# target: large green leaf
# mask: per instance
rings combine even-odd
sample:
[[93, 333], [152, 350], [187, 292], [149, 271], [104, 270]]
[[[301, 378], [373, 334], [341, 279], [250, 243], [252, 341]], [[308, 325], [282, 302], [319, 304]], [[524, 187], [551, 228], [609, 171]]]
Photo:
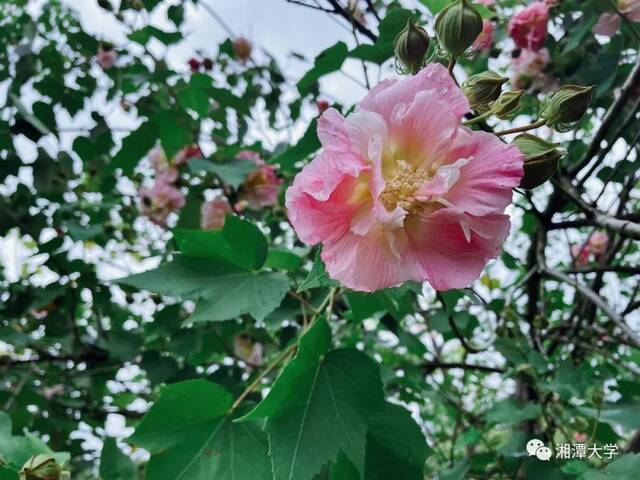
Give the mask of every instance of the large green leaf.
[[119, 449], [116, 444], [115, 439], [110, 437], [105, 440], [101, 454], [99, 471], [101, 480], [137, 480], [137, 475], [136, 468], [132, 460]]
[[216, 384], [203, 380], [191, 380], [164, 387], [159, 399], [152, 407], [128, 441], [148, 450], [152, 455], [146, 470], [145, 480], [237, 480], [270, 478], [270, 468], [265, 435], [252, 423], [233, 423], [229, 412], [233, 399], [230, 393]]
[[226, 163], [217, 163], [202, 159], [194, 159], [189, 162], [190, 169], [195, 172], [203, 171], [213, 173], [225, 183], [236, 189], [245, 181], [247, 175], [256, 169], [255, 163], [248, 160], [233, 160]]
[[347, 57], [348, 53], [348, 48], [344, 42], [340, 41], [321, 52], [316, 58], [313, 66], [297, 83], [298, 90], [303, 94], [307, 93], [313, 84], [317, 82], [322, 76], [339, 70]]
[[288, 289], [288, 278], [282, 273], [263, 271], [259, 272], [247, 271], [231, 264], [219, 261], [178, 256], [173, 260], [153, 270], [118, 280], [121, 283], [167, 296], [197, 300], [197, 307], [190, 321], [221, 321], [235, 318], [243, 314], [249, 314], [257, 320], [262, 320], [279, 305]]
[[384, 403], [380, 375], [377, 365], [365, 355], [354, 349], [341, 349], [330, 351], [330, 333], [326, 320], [320, 320], [301, 338], [298, 354], [285, 368], [265, 399], [242, 420], [266, 418], [265, 429], [269, 437], [269, 447], [275, 479], [304, 480], [312, 478], [319, 473], [323, 466], [336, 461], [341, 450], [360, 474], [364, 473], [365, 450], [367, 426], [372, 415], [383, 407]]

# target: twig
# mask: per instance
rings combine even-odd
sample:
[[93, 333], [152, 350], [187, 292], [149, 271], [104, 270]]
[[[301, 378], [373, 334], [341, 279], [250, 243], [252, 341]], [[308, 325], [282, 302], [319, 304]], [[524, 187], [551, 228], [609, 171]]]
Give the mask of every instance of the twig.
[[527, 131], [535, 129], [545, 125], [546, 121], [547, 120], [541, 119], [531, 124], [519, 127], [516, 127], [509, 129], [497, 132], [495, 132], [495, 136], [499, 136]]

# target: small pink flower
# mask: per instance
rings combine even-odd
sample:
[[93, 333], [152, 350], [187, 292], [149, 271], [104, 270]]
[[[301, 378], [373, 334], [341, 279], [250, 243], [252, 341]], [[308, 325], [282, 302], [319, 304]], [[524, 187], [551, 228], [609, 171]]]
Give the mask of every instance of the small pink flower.
[[509, 217], [503, 212], [512, 199], [512, 188], [518, 185], [523, 174], [523, 158], [518, 149], [504, 143], [496, 136], [462, 126], [461, 119], [469, 110], [469, 102], [442, 65], [434, 63], [412, 76], [399, 81], [386, 80], [374, 87], [361, 102], [357, 110], [345, 118], [335, 109], [329, 108], [318, 120], [318, 135], [323, 148], [319, 155], [298, 174], [286, 194], [286, 206], [289, 219], [300, 239], [307, 244], [322, 244], [322, 258], [331, 277], [354, 290], [371, 291], [396, 285], [406, 281], [429, 281], [436, 290], [466, 287], [479, 276], [486, 263], [499, 254], [502, 243], [509, 233]]
[[183, 147], [175, 156], [173, 162], [174, 166], [181, 166], [186, 164], [190, 160], [194, 158], [199, 158], [203, 156], [199, 146], [194, 144], [189, 146]]
[[587, 265], [589, 262], [590, 254], [590, 250], [588, 245], [582, 245], [576, 244], [571, 246], [571, 254], [573, 258], [573, 262], [576, 266], [581, 267]]
[[170, 165], [163, 148], [158, 145], [151, 149], [148, 154], [148, 158], [151, 165], [156, 174], [156, 180], [161, 183], [173, 183], [177, 180], [178, 174], [177, 170]]
[[491, 49], [493, 42], [493, 34], [494, 28], [492, 22], [488, 20], [483, 20], [483, 29], [472, 45], [472, 49], [479, 51], [485, 51]]
[[589, 239], [588, 245], [590, 252], [594, 254], [597, 257], [605, 253], [607, 249], [609, 241], [609, 237], [607, 233], [603, 231], [598, 231], [593, 233]]
[[201, 207], [201, 228], [205, 230], [209, 229], [218, 230], [224, 227], [225, 220], [225, 216], [232, 213], [231, 207], [226, 197], [219, 196], [211, 200], [203, 203]]
[[599, 17], [598, 22], [593, 26], [592, 31], [597, 34], [610, 37], [615, 35], [619, 29], [622, 21], [621, 17], [615, 13], [602, 13]]
[[518, 48], [525, 48], [533, 50], [538, 50], [543, 47], [547, 34], [547, 25], [549, 18], [549, 8], [544, 2], [536, 1], [514, 15], [509, 22], [508, 30], [510, 35], [514, 40]]
[[118, 53], [111, 47], [104, 46], [100, 46], [97, 51], [96, 58], [97, 62], [103, 70], [107, 70], [112, 68], [115, 64], [118, 57]]
[[154, 223], [161, 226], [166, 226], [166, 220], [170, 213], [178, 211], [184, 206], [186, 201], [182, 192], [177, 188], [171, 184], [156, 180], [155, 184], [150, 188], [142, 188], [139, 193], [141, 204], [141, 211], [146, 216]]
[[579, 443], [583, 443], [587, 441], [587, 437], [588, 438], [586, 433], [575, 433], [574, 436], [574, 440]]
[[243, 63], [250, 59], [252, 51], [253, 46], [251, 42], [247, 39], [243, 37], [238, 37], [233, 41], [232, 46], [235, 56]]
[[277, 204], [280, 190], [283, 180], [277, 177], [276, 172], [276, 167], [273, 165], [269, 165], [260, 157], [258, 153], [248, 150], [244, 150], [239, 152], [236, 158], [244, 160], [251, 160], [256, 164], [257, 169], [249, 173], [241, 189], [240, 200], [238, 203], [238, 210], [241, 211], [247, 208], [256, 210]]
[[253, 342], [248, 338], [242, 335], [238, 335], [234, 339], [233, 351], [235, 356], [240, 359], [245, 361], [250, 366], [254, 367], [262, 365], [263, 361], [263, 347], [261, 343]]
[[640, 0], [618, 0], [617, 5], [618, 9], [630, 19], [631, 21], [638, 22], [640, 21]]
[[512, 58], [512, 66], [513, 74], [511, 78], [512, 88], [519, 89], [526, 89], [532, 86], [537, 79], [543, 76], [543, 71], [550, 61], [550, 57], [548, 49], [544, 48], [537, 51], [526, 49], [522, 49], [517, 57]]

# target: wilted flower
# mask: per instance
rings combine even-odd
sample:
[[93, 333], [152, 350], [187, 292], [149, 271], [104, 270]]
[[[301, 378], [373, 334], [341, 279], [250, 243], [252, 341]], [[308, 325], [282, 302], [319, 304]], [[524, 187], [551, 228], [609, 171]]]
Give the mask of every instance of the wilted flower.
[[472, 49], [478, 51], [483, 51], [490, 50], [493, 44], [493, 34], [494, 28], [493, 23], [489, 20], [483, 20], [483, 27], [482, 31], [476, 39], [472, 45]]
[[177, 188], [171, 184], [157, 180], [151, 188], [142, 188], [139, 193], [141, 204], [141, 211], [146, 216], [154, 223], [161, 226], [165, 226], [167, 218], [170, 213], [180, 210], [185, 204], [185, 198], [182, 192]]
[[598, 257], [606, 252], [609, 242], [609, 237], [607, 233], [603, 231], [595, 231], [591, 236], [588, 242], [588, 246], [591, 252], [597, 257]]
[[354, 290], [371, 291], [395, 285], [405, 281], [429, 281], [436, 290], [466, 287], [477, 278], [487, 262], [496, 256], [509, 231], [509, 217], [503, 213], [523, 173], [522, 155], [515, 146], [505, 144], [493, 134], [471, 130], [461, 125], [461, 119], [470, 110], [468, 101], [444, 67], [432, 63], [414, 76], [399, 81], [387, 80], [374, 87], [361, 102], [357, 110], [345, 118], [335, 109], [328, 109], [318, 120], [318, 135], [323, 148], [319, 155], [298, 174], [285, 196], [288, 216], [300, 239], [307, 244], [322, 244], [322, 258], [331, 277]]
[[252, 49], [253, 45], [249, 40], [244, 37], [238, 37], [233, 41], [232, 46], [234, 53], [239, 60], [244, 63], [251, 57]]
[[219, 196], [211, 200], [204, 202], [201, 207], [201, 228], [205, 230], [209, 229], [218, 230], [224, 227], [225, 220], [225, 215], [232, 213], [231, 207], [226, 197], [222, 196]]
[[175, 156], [173, 160], [173, 166], [181, 166], [186, 164], [190, 160], [194, 158], [199, 158], [203, 156], [201, 151], [198, 145], [193, 144], [182, 148]]
[[103, 70], [107, 70], [112, 68], [115, 64], [118, 58], [118, 54], [112, 46], [108, 44], [103, 44], [99, 46], [96, 56], [97, 62]]
[[257, 169], [249, 173], [241, 189], [239, 206], [240, 210], [246, 207], [256, 210], [266, 207], [272, 206], [277, 204], [280, 190], [283, 180], [276, 176], [276, 166], [266, 164], [259, 154], [253, 151], [246, 150], [240, 152], [237, 156], [238, 159], [245, 160], [251, 160], [256, 164]]
[[322, 113], [329, 108], [330, 104], [329, 103], [327, 100], [317, 100], [316, 105], [317, 108], [319, 113], [321, 114]]
[[190, 58], [187, 63], [188, 63], [190, 70], [194, 73], [199, 71], [201, 67], [201, 62], [194, 58]]
[[549, 7], [544, 2], [536, 1], [514, 15], [509, 22], [508, 30], [510, 35], [515, 42], [517, 47], [533, 50], [538, 50], [542, 48], [547, 36], [547, 25], [549, 18]]
[[262, 365], [263, 361], [263, 348], [262, 344], [258, 342], [254, 342], [249, 338], [244, 335], [239, 335], [234, 338], [233, 352], [236, 357], [244, 361], [249, 365], [253, 367]]
[[573, 258], [573, 262], [576, 266], [581, 267], [586, 265], [589, 263], [590, 251], [588, 245], [580, 245], [576, 244], [571, 246], [571, 254]]
[[205, 71], [209, 71], [213, 69], [213, 64], [214, 66], [213, 60], [210, 58], [204, 58], [202, 62], [202, 65]]

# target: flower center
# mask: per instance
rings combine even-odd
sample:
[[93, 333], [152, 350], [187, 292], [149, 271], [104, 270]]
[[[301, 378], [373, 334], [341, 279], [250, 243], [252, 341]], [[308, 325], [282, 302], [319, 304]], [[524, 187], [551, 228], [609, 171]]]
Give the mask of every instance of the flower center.
[[391, 211], [398, 206], [409, 212], [417, 201], [414, 197], [415, 192], [431, 177], [430, 172], [422, 169], [416, 170], [411, 164], [404, 160], [397, 160], [395, 171], [392, 178], [386, 181], [385, 189], [381, 193], [379, 199], [386, 209]]

